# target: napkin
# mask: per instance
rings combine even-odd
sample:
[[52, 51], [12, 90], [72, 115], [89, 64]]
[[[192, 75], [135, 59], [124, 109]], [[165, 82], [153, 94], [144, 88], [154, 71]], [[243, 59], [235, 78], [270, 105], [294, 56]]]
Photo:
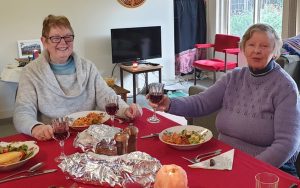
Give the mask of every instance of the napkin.
[[[189, 167], [194, 168], [214, 169], [219, 170], [232, 170], [233, 161], [234, 155], [234, 149], [233, 149], [217, 156], [213, 157], [201, 162], [190, 165], [189, 166]], [[215, 162], [216, 163], [212, 166], [210, 166], [210, 161], [212, 158]]]

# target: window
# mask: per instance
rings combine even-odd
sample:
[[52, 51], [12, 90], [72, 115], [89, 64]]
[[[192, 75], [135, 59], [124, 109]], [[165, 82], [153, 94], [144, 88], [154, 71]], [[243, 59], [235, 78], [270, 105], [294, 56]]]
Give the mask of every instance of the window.
[[282, 20], [283, 0], [229, 0], [229, 12], [228, 33], [233, 35], [242, 36], [248, 27], [254, 23], [266, 23], [272, 26], [277, 32], [280, 37], [282, 29]]

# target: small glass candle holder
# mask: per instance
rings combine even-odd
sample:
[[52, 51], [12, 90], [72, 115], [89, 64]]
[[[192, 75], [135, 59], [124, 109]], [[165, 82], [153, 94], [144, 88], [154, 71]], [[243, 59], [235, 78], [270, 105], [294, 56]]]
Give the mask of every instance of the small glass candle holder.
[[135, 69], [139, 68], [138, 67], [138, 62], [133, 62], [132, 64], [132, 68]]

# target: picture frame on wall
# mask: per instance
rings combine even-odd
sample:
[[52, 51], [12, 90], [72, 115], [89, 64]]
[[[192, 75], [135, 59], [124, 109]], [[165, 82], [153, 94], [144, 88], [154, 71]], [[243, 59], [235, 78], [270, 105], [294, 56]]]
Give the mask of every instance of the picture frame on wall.
[[41, 54], [43, 47], [42, 43], [40, 39], [35, 39], [31, 40], [21, 40], [17, 41], [18, 45], [18, 50], [19, 58], [28, 58], [28, 57], [32, 58], [33, 56], [33, 52], [34, 50], [38, 50], [38, 53]]

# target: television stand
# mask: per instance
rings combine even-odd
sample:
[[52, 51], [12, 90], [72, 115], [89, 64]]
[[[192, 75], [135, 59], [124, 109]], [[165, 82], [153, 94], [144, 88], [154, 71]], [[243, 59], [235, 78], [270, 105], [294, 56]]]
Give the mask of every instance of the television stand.
[[145, 78], [146, 90], [146, 94], [148, 90], [148, 72], [153, 72], [158, 71], [159, 79], [160, 84], [162, 80], [161, 70], [163, 66], [160, 65], [154, 66], [150, 64], [141, 64], [137, 67], [135, 68], [131, 66], [125, 66], [121, 65], [120, 68], [120, 75], [121, 87], [123, 87], [123, 73], [124, 71], [132, 74], [133, 84], [133, 103], [136, 103], [136, 75], [141, 73], [145, 73]]

